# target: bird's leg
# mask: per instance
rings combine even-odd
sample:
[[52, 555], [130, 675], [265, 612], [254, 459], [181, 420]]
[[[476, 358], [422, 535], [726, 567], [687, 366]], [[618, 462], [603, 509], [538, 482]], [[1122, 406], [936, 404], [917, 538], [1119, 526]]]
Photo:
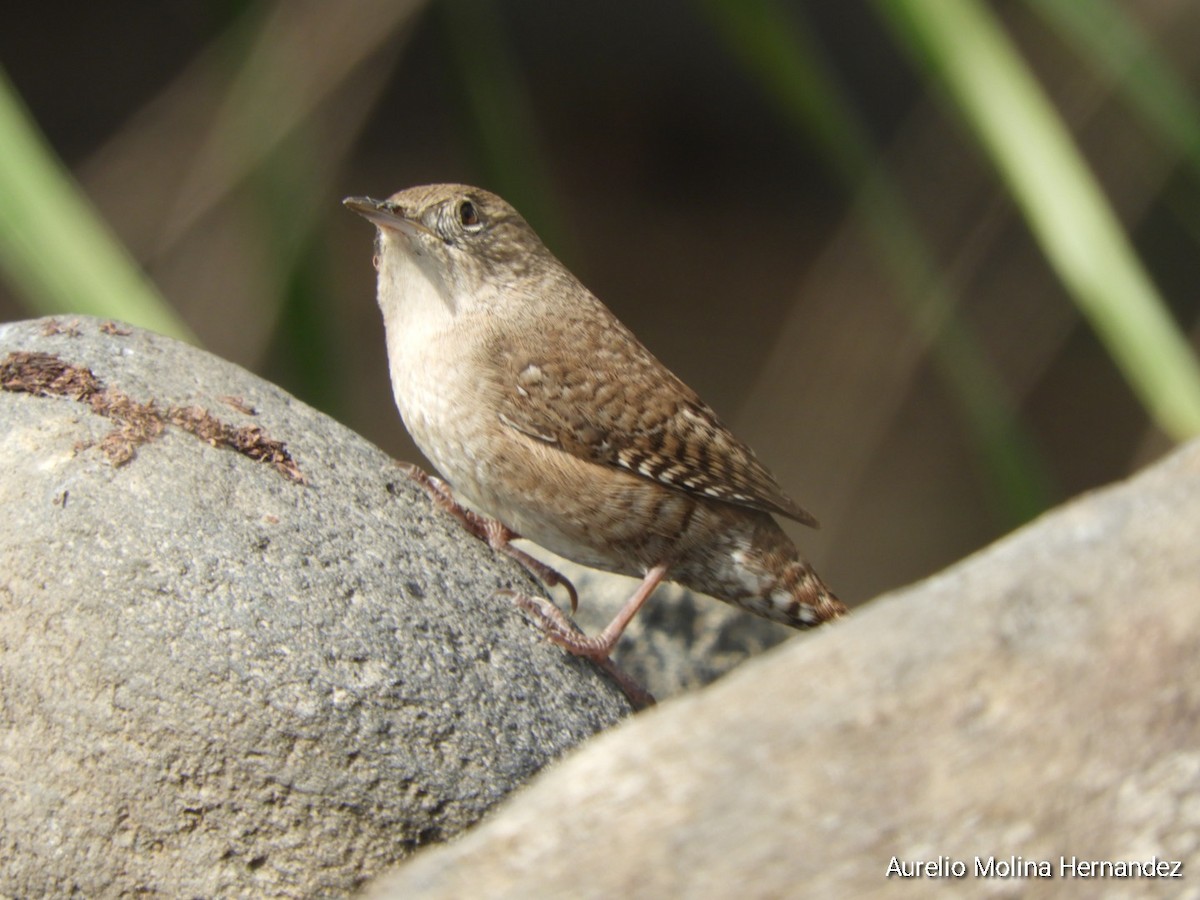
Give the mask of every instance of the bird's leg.
[[653, 567], [647, 572], [638, 588], [613, 619], [597, 636], [589, 637], [579, 632], [557, 607], [543, 599], [520, 594], [514, 596], [514, 601], [523, 609], [537, 617], [549, 638], [570, 652], [599, 662], [607, 659], [629, 623], [666, 575], [670, 564], [664, 561]]
[[616, 666], [609, 656], [627, 626], [651, 594], [664, 578], [669, 568], [669, 563], [661, 563], [648, 571], [638, 588], [610, 623], [595, 638], [585, 635], [552, 603], [543, 598], [510, 591], [506, 592], [518, 606], [535, 617], [550, 640], [572, 653], [592, 660], [616, 682], [637, 711], [656, 703], [654, 697]]
[[[552, 603], [545, 599], [510, 590], [502, 590], [497, 593], [508, 597], [520, 608], [532, 614], [543, 631], [557, 643], [561, 643], [555, 635], [565, 635], [573, 642], [586, 642], [591, 640]], [[616, 665], [611, 658], [606, 656], [601, 658], [589, 657], [592, 662], [608, 675], [620, 687], [635, 710], [639, 711], [657, 704], [655, 697]]]
[[520, 535], [510, 529], [498, 520], [480, 516], [466, 509], [465, 512], [481, 520], [484, 524], [486, 541], [493, 550], [501, 552], [518, 562], [549, 587], [562, 586], [569, 595], [572, 613], [576, 613], [578, 606], [578, 597], [576, 589], [572, 582], [555, 569], [519, 548], [511, 544], [512, 540], [519, 539]]
[[[609, 649], [616, 643], [627, 624], [665, 574], [665, 565], [663, 571], [647, 589], [635, 606], [632, 599], [598, 638], [588, 638], [549, 600], [510, 590], [502, 590], [497, 593], [510, 596], [519, 607], [534, 614], [552, 640], [574, 653], [590, 657], [622, 690], [636, 711], [656, 704], [655, 698], [609, 659], [607, 651], [597, 656], [595, 650], [589, 653], [573, 650], [573, 646], [588, 646], [613, 632], [607, 641]], [[570, 581], [551, 567], [511, 544], [519, 535], [497, 520], [479, 514], [464, 507], [456, 501], [450, 488], [443, 480], [429, 474], [414, 464], [396, 462], [398, 467], [429, 494], [434, 503], [456, 518], [471, 535], [488, 543], [489, 547], [510, 556], [550, 587], [562, 585], [570, 596], [572, 613], [576, 611], [578, 604], [577, 590]]]
[[549, 587], [563, 586], [569, 595], [572, 613], [578, 608], [578, 596], [574, 585], [559, 572], [511, 543], [521, 536], [498, 520], [477, 513], [464, 507], [456, 501], [449, 486], [441, 479], [430, 475], [416, 465], [398, 462], [396, 465], [429, 494], [434, 503], [458, 520], [471, 535], [485, 542], [494, 551], [503, 553], [516, 561]]

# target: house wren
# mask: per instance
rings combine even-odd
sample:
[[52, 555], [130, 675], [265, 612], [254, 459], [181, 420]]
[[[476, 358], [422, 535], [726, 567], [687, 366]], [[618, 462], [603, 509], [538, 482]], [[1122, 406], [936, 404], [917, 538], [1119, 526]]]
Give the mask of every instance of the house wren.
[[344, 204], [376, 225], [377, 300], [383, 313], [394, 397], [405, 424], [419, 448], [471, 507], [499, 521], [488, 535], [496, 547], [519, 535], [584, 565], [643, 578], [641, 584], [616, 617], [597, 637], [584, 637], [545, 599], [519, 596], [518, 603], [538, 617], [552, 640], [575, 653], [603, 661], [633, 616], [662, 580], [672, 580], [793, 628], [811, 627], [844, 614], [845, 608], [804, 560], [773, 518], [776, 513], [813, 526], [816, 520], [785, 495], [773, 476], [700, 398], [650, 353], [618, 319], [564, 267], [511, 205], [492, 193], [463, 185], [433, 185], [402, 190], [386, 200], [347, 198]]

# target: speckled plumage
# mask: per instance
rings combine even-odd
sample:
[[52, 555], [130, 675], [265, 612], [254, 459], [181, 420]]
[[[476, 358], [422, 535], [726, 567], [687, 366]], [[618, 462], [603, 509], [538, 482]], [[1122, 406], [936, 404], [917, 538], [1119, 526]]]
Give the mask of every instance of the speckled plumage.
[[[772, 475], [699, 397], [664, 366], [554, 257], [512, 206], [486, 190], [459, 185], [434, 185], [403, 190], [384, 201], [350, 197], [345, 203], [377, 225], [378, 300], [384, 316], [393, 389], [398, 408], [416, 443], [463, 499], [514, 531], [566, 557], [590, 566], [644, 577], [646, 597], [663, 576], [793, 627], [808, 627], [841, 615], [845, 609], [800, 556], [771, 514], [815, 525], [815, 520], [784, 493]], [[571, 639], [552, 611], [541, 616], [554, 639], [575, 652], [606, 656], [628, 619], [591, 642]]]

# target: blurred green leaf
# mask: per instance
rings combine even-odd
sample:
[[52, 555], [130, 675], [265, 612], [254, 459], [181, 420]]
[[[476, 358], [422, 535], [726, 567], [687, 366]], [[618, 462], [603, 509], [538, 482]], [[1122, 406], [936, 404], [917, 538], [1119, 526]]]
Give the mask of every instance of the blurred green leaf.
[[941, 277], [900, 194], [877, 159], [865, 127], [854, 114], [854, 104], [841, 89], [816, 40], [808, 32], [795, 11], [786, 11], [776, 0], [700, 0], [720, 34], [794, 125], [813, 136], [830, 166], [856, 200], [857, 213], [899, 289], [892, 294], [929, 350], [989, 473], [988, 484], [993, 501], [1010, 523], [1023, 522], [1047, 507], [1056, 492], [1051, 476], [1017, 415], [1015, 404], [968, 326], [955, 313], [955, 297]]
[[105, 225], [71, 176], [45, 142], [4, 72], [0, 69], [0, 267], [34, 311], [40, 314], [79, 313], [119, 320], [194, 343], [196, 339]]
[[1136, 20], [1110, 0], [1090, 0], [1086, 4], [1074, 0], [1025, 0], [1030, 6], [1086, 55], [1089, 64], [1106, 74], [1132, 101], [1133, 108], [1143, 116], [1160, 138], [1188, 160], [1193, 170], [1200, 175], [1200, 105], [1155, 48]]
[[312, 150], [318, 141], [305, 122], [265, 158], [266, 164], [254, 168], [244, 186], [263, 237], [263, 249], [268, 255], [265, 261], [272, 282], [271, 303], [277, 303], [277, 323], [269, 356], [274, 370], [286, 376], [285, 383], [307, 402], [328, 413], [338, 415], [344, 407], [348, 390], [345, 380], [346, 366], [339, 363], [340, 320], [325, 299], [336, 294], [328, 274], [328, 237], [320, 230], [330, 217], [321, 218], [315, 201], [328, 195]]
[[1147, 410], [1165, 433], [1179, 440], [1200, 432], [1200, 365], [1147, 276], [1104, 197], [1074, 147], [1065, 128], [991, 12], [976, 0], [876, 0], [876, 5], [898, 35], [943, 87], [997, 168], [1046, 255]]
[[503, 21], [495, 5], [487, 0], [443, 0], [439, 5], [451, 53], [464, 95], [464, 106], [470, 115], [474, 144], [489, 187], [512, 203], [559, 256], [569, 260], [571, 254], [562, 220], [547, 182], [547, 167], [537, 139], [537, 123], [527, 88], [512, 57]]

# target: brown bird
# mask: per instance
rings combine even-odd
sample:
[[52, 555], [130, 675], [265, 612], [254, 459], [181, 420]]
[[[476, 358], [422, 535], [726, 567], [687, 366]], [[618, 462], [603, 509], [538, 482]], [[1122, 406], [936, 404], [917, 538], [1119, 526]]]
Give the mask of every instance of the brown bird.
[[[408, 188], [383, 201], [348, 197], [343, 203], [378, 226], [374, 260], [395, 401], [417, 446], [469, 505], [498, 523], [458, 509], [460, 519], [499, 549], [519, 535], [584, 565], [643, 578], [639, 588], [599, 636], [583, 637], [554, 605], [541, 598], [518, 596], [519, 605], [536, 615], [552, 640], [576, 654], [605, 660], [629, 622], [662, 580], [674, 581], [769, 619], [802, 629], [841, 616], [846, 610], [799, 553], [772, 516], [782, 515], [815, 527], [815, 519], [784, 494], [774, 477], [698, 396], [650, 353], [618, 319], [565, 268], [512, 206], [491, 192], [459, 184]], [[558, 575], [512, 548], [552, 584]], [[448, 490], [426, 481], [452, 507]]]

